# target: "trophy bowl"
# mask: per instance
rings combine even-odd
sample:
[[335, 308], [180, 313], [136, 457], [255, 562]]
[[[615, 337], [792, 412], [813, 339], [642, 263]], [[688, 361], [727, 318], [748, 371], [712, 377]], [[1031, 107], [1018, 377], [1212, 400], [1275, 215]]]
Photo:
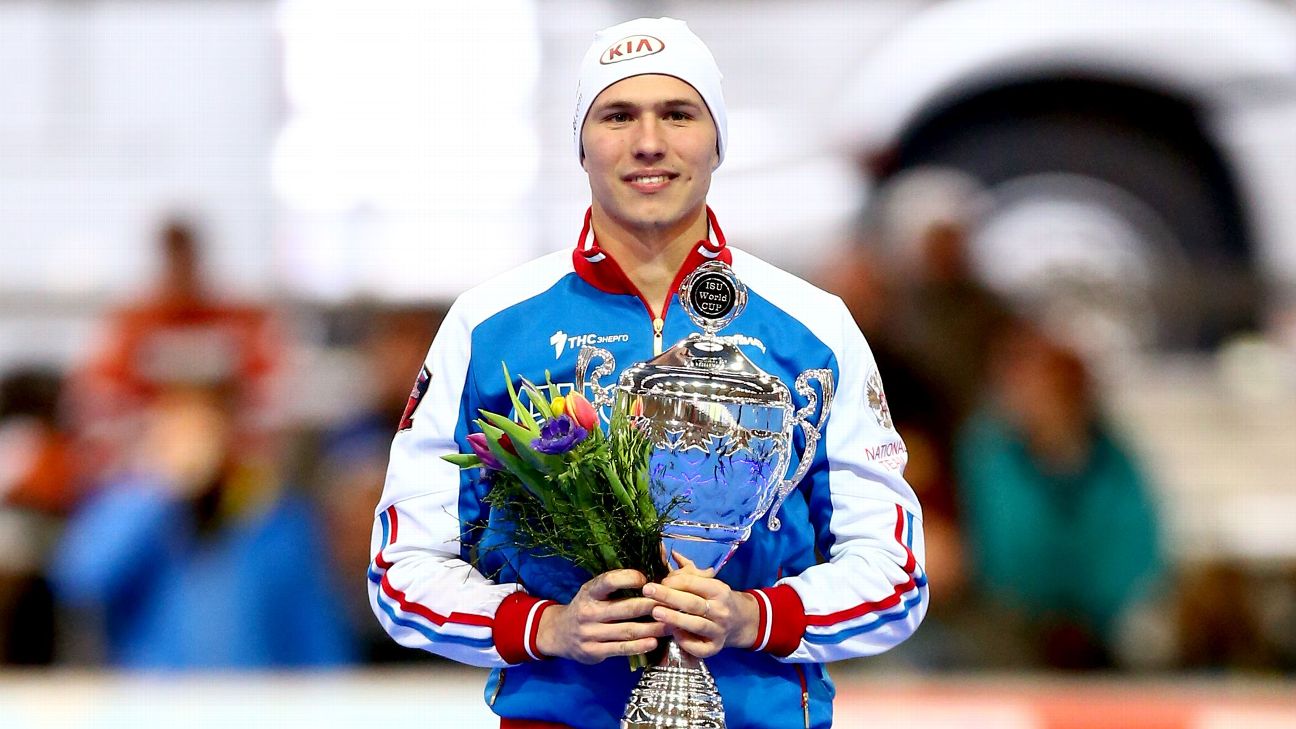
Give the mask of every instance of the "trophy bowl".
[[[753, 363], [733, 341], [716, 333], [735, 319], [746, 305], [746, 289], [725, 263], [714, 261], [701, 265], [681, 282], [679, 297], [684, 310], [701, 329], [654, 358], [625, 369], [615, 387], [599, 387], [598, 380], [615, 370], [611, 355], [605, 349], [584, 348], [577, 359], [576, 386], [582, 389], [588, 376], [595, 401], [605, 405], [616, 401], [649, 438], [652, 448], [649, 464], [650, 492], [657, 509], [672, 516], [662, 531], [664, 551], [671, 568], [679, 568], [677, 553], [701, 568], [719, 570], [749, 536], [755, 522], [767, 514], [770, 531], [779, 530], [778, 509], [809, 468], [833, 399], [833, 378], [830, 369], [811, 369], [799, 374], [793, 386], [806, 404], [796, 410], [788, 386]], [[659, 665], [648, 667], [628, 701], [621, 728], [725, 727], [721, 698], [703, 662], [670, 642]], [[795, 429], [804, 433], [805, 448], [789, 478]]]
[[[701, 569], [719, 569], [750, 534], [753, 523], [769, 510], [778, 495], [790, 458], [794, 417], [790, 392], [782, 382], [756, 368], [732, 343], [712, 336], [694, 334], [656, 359], [627, 369], [620, 378], [616, 396], [654, 445], [649, 464], [650, 492], [659, 511], [671, 511], [673, 517], [663, 531], [664, 552], [674, 569], [676, 553], [684, 555]], [[700, 369], [698, 362], [715, 368]]]

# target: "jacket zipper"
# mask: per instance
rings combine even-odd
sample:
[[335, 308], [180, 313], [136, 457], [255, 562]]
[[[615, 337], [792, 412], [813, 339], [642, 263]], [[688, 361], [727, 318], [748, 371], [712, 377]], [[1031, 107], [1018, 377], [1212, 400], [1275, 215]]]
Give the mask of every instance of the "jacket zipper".
[[803, 667], [798, 664], [794, 664], [795, 669], [799, 679], [801, 691], [801, 703], [805, 729], [810, 729], [809, 697], [806, 676]]
[[651, 319], [653, 331], [653, 340], [654, 356], [662, 354], [663, 348], [663, 341], [664, 319], [667, 313], [674, 292], [668, 293], [662, 305], [660, 315], [657, 314], [642, 293], [636, 290], [635, 294], [643, 304]]
[[506, 669], [501, 668], [499, 673], [497, 682], [488, 702], [488, 706], [493, 706], [504, 684]]

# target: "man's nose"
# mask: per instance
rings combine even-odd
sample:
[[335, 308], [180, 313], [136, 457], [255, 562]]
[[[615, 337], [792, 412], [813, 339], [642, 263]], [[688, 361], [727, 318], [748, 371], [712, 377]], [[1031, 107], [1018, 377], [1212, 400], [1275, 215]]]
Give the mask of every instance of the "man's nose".
[[634, 146], [635, 157], [639, 159], [659, 159], [664, 156], [666, 145], [658, 120], [650, 117], [644, 119], [638, 126]]

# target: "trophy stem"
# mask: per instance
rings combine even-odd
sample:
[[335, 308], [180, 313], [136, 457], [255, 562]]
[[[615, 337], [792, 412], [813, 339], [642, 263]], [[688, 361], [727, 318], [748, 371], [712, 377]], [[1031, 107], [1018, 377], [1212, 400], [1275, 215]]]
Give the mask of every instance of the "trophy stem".
[[620, 724], [621, 729], [725, 729], [726, 725], [721, 698], [713, 678], [702, 660], [681, 649], [673, 639], [667, 638], [666, 650], [658, 664], [646, 669], [630, 696]]

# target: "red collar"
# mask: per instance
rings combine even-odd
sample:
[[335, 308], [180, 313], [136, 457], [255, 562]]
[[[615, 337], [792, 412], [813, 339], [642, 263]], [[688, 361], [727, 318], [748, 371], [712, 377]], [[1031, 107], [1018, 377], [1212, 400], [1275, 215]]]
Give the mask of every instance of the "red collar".
[[[592, 212], [587, 209], [582, 230], [572, 255], [575, 272], [586, 282], [598, 289], [609, 293], [635, 295], [641, 299], [652, 315], [652, 308], [611, 255], [602, 249], [593, 233], [591, 224]], [[732, 265], [732, 255], [727, 246], [725, 238], [713, 212], [708, 205], [707, 214], [710, 228], [714, 241], [709, 238], [700, 240], [686, 258], [674, 279], [667, 299], [662, 308], [663, 317], [671, 296], [676, 292], [683, 278], [703, 263], [712, 260], [719, 260]]]

